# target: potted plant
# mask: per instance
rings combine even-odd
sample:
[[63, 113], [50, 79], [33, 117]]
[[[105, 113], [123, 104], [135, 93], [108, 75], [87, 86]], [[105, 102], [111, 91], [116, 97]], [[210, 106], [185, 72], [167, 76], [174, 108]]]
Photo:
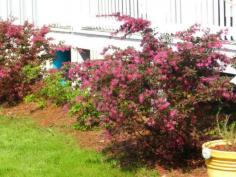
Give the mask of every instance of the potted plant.
[[217, 116], [217, 123], [219, 134], [220, 135], [222, 139], [220, 140], [211, 141], [207, 142], [202, 145], [202, 154], [205, 159], [205, 163], [207, 167], [207, 172], [209, 177], [236, 177], [236, 123], [234, 122], [229, 125], [228, 126], [230, 116], [227, 116], [224, 124], [222, 128], [220, 125], [218, 115]]

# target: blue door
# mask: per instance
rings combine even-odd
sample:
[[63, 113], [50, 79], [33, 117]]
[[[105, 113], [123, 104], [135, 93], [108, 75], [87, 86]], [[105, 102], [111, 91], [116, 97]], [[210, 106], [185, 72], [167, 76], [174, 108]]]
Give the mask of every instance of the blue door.
[[70, 62], [71, 60], [71, 50], [68, 50], [63, 52], [61, 51], [57, 51], [56, 54], [54, 61], [53, 59], [53, 64], [52, 64], [54, 69], [60, 69], [63, 65], [64, 62]]

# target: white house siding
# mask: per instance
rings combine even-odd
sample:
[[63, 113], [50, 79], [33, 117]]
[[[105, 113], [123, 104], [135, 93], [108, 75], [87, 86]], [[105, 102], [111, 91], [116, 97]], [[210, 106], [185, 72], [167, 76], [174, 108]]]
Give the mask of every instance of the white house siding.
[[[150, 0], [0, 0], [0, 16], [3, 20], [12, 17], [17, 17], [16, 23], [22, 23], [26, 20], [33, 22], [36, 26], [50, 25], [54, 26], [53, 31], [50, 35], [56, 39], [56, 41], [65, 41], [65, 43], [70, 45], [74, 48], [90, 49], [91, 58], [98, 59], [103, 58], [100, 54], [103, 48], [109, 45], [115, 45], [120, 47], [133, 46], [137, 48], [139, 47], [139, 42], [138, 37], [134, 37], [131, 39], [121, 40], [117, 38], [109, 38], [110, 32], [119, 27], [119, 23], [117, 23], [113, 17], [95, 17], [98, 15], [107, 15], [118, 12], [125, 15], [129, 15], [135, 17], [140, 17], [151, 20], [154, 27], [163, 32], [174, 32], [180, 30], [185, 29], [191, 25], [198, 23], [206, 27], [210, 27], [213, 31], [217, 31], [220, 29], [229, 28], [229, 35], [221, 37], [231, 42], [229, 45], [225, 45], [225, 49], [223, 51], [230, 55], [235, 55], [236, 47], [234, 44], [236, 39], [236, 0]], [[72, 50], [72, 61], [81, 61], [82, 59], [77, 50]]]

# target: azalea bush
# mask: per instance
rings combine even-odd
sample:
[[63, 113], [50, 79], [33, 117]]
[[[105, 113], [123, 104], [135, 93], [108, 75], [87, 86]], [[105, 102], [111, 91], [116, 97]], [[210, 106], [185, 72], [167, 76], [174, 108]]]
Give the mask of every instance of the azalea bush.
[[[94, 103], [100, 114], [100, 118], [112, 137], [119, 137], [123, 134], [125, 138], [135, 138], [142, 143], [137, 143], [137, 147], [149, 152], [159, 158], [163, 158], [172, 162], [176, 159], [177, 160], [190, 157], [192, 152], [196, 152], [201, 146], [200, 141], [206, 137], [206, 132], [212, 129], [215, 125], [214, 115], [217, 111], [217, 107], [222, 106], [231, 106], [235, 101], [235, 95], [233, 91], [233, 87], [229, 82], [231, 78], [227, 76], [222, 76], [221, 72], [230, 61], [228, 57], [216, 51], [223, 45], [220, 39], [222, 32], [215, 34], [211, 34], [209, 30], [201, 29], [197, 24], [185, 31], [179, 32], [173, 36], [178, 42], [173, 45], [168, 44], [165, 40], [161, 40], [158, 36], [150, 27], [150, 22], [140, 19], [135, 19], [130, 17], [118, 15], [118, 20], [124, 21], [124, 23], [119, 31], [126, 35], [139, 32], [142, 36], [141, 44], [142, 50], [140, 51], [130, 47], [123, 50], [115, 47], [110, 47], [105, 50], [113, 54], [105, 54], [105, 61], [87, 61], [81, 64], [71, 66], [69, 73], [70, 78], [74, 80], [79, 80], [81, 87], [90, 88], [92, 94], [96, 96]], [[219, 66], [219, 61], [225, 64]]]
[[46, 38], [46, 34], [50, 31], [47, 27], [43, 27], [39, 29], [35, 27], [31, 24], [27, 22], [24, 23], [24, 25], [16, 25], [11, 21], [0, 21], [0, 89], [0, 102], [4, 102], [13, 103], [20, 101], [23, 97], [31, 88], [30, 88], [33, 83], [37, 82], [37, 79], [41, 77], [41, 69], [39, 66], [49, 59], [52, 59], [54, 54], [54, 47], [51, 47], [50, 43], [50, 39]]

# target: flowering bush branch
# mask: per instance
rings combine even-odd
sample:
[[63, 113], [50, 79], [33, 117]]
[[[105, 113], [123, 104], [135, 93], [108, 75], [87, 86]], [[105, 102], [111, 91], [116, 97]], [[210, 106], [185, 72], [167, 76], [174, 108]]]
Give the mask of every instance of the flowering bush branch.
[[[31, 23], [25, 22], [24, 25], [16, 25], [11, 21], [0, 21], [0, 89], [0, 102], [6, 101], [12, 103], [22, 100], [23, 97], [30, 89], [31, 84], [35, 82], [40, 75], [41, 70], [37, 68], [47, 60], [52, 58], [54, 54], [54, 51], [50, 44], [50, 39], [46, 38], [46, 34], [49, 32], [49, 28], [43, 27], [39, 29], [35, 28]], [[35, 76], [32, 78], [28, 78], [30, 77]]]

